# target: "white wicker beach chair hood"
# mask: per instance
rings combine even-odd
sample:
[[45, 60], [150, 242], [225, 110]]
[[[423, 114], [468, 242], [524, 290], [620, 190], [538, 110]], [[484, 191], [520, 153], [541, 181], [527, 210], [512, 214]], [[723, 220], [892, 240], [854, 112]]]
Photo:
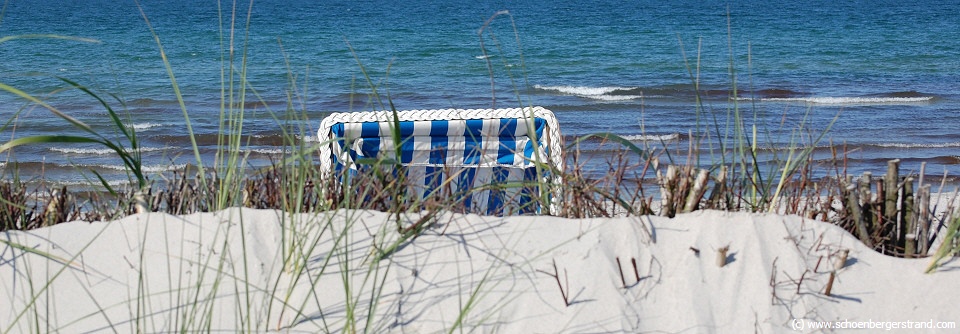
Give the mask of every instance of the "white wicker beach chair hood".
[[[456, 177], [457, 188], [462, 189], [513, 181], [559, 185], [560, 179], [557, 172], [563, 169], [562, 141], [557, 120], [551, 111], [541, 107], [507, 109], [450, 109], [334, 113], [322, 120], [318, 133], [320, 143], [321, 169], [327, 175], [361, 168], [362, 162], [378, 159], [392, 159], [405, 166], [411, 180], [423, 180], [422, 187], [418, 187], [421, 196], [428, 196], [442, 179]], [[464, 200], [467, 207], [481, 208], [479, 213], [497, 213], [509, 199], [501, 190], [475, 192]], [[394, 128], [399, 134], [399, 141], [394, 140]], [[455, 175], [450, 169], [458, 170]]]

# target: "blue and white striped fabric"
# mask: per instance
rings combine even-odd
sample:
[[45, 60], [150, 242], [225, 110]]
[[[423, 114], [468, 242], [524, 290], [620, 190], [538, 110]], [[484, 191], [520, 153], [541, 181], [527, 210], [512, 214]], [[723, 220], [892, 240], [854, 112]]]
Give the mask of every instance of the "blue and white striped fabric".
[[[430, 111], [417, 111], [399, 112], [399, 125], [400, 149], [398, 158], [392, 133], [395, 124], [392, 114], [374, 113], [359, 116], [354, 113], [340, 114], [335, 118], [348, 118], [355, 121], [329, 121], [329, 133], [321, 129], [320, 136], [322, 141], [333, 139], [329, 154], [332, 170], [342, 172], [348, 168], [350, 173], [363, 166], [361, 162], [371, 159], [392, 159], [405, 166], [408, 180], [415, 181], [414, 188], [417, 195], [423, 198], [430, 196], [444, 184], [448, 184], [469, 213], [502, 214], [504, 210], [522, 213], [540, 212], [540, 208], [530, 201], [539, 189], [533, 186], [499, 187], [486, 187], [480, 191], [467, 191], [479, 187], [522, 181], [535, 186], [539, 174], [541, 181], [552, 182], [548, 168], [537, 169], [537, 163], [546, 164], [559, 156], [559, 144], [551, 148], [549, 142], [558, 130], [552, 113], [538, 107], [532, 118], [521, 109], [465, 110], [443, 110], [434, 112], [453, 114], [455, 119], [439, 119], [422, 115], [431, 115]], [[491, 118], [497, 111], [506, 116], [501, 118]], [[428, 120], [416, 120], [417, 118], [434, 118]]]

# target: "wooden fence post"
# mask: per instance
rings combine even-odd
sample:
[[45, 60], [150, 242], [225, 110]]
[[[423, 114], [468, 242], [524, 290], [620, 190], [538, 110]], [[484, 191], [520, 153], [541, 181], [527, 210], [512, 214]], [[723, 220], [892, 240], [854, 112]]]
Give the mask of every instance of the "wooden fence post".
[[913, 190], [913, 177], [907, 177], [904, 182], [903, 187], [903, 195], [901, 198], [900, 227], [899, 237], [901, 243], [904, 248], [904, 257], [909, 258], [913, 257], [916, 251], [916, 242], [915, 225], [916, 221], [915, 206], [915, 200]]

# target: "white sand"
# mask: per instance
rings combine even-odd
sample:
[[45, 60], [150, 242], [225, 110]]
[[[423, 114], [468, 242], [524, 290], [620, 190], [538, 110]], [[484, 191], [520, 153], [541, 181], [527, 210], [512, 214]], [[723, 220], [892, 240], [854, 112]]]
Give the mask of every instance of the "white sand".
[[[546, 217], [493, 217], [442, 215], [428, 231], [377, 265], [371, 258], [374, 244], [385, 245], [398, 236], [391, 216], [380, 212], [340, 211], [292, 218], [274, 211], [234, 209], [212, 214], [197, 214], [180, 217], [160, 214], [139, 215], [108, 223], [75, 222], [27, 232], [9, 232], [0, 236], [0, 300], [11, 302], [0, 303], [0, 332], [175, 331], [227, 331], [341, 332], [352, 320], [358, 331], [419, 333], [448, 331], [459, 323], [466, 330], [513, 333], [558, 332], [774, 333], [791, 331], [799, 319], [838, 321], [960, 321], [956, 292], [960, 287], [960, 265], [952, 260], [934, 274], [922, 274], [929, 259], [895, 259], [864, 248], [853, 236], [834, 226], [797, 217], [704, 211], [669, 219], [657, 217], [575, 220]], [[307, 270], [285, 270], [281, 256], [284, 242], [282, 226], [296, 225], [300, 252], [307, 257]], [[850, 250], [846, 266], [838, 272], [830, 297], [822, 293], [840, 250]], [[716, 250], [729, 245], [729, 263], [721, 268], [716, 265]], [[554, 275], [554, 261], [570, 305], [566, 306]], [[646, 229], [652, 230], [655, 241], [647, 238]], [[626, 286], [622, 287], [618, 256]]]

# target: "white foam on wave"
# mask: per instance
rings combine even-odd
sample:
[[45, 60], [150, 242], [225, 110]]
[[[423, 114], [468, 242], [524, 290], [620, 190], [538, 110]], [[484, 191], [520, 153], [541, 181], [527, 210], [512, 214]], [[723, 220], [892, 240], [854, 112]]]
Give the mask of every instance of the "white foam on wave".
[[299, 140], [309, 143], [314, 142], [318, 142], [319, 140], [320, 139], [316, 136], [318, 135], [312, 135], [302, 136], [302, 137], [298, 135], [297, 138]]
[[73, 154], [96, 155], [102, 155], [115, 154], [115, 151], [111, 149], [102, 149], [80, 148], [66, 148], [56, 147], [49, 150], [56, 152], [67, 154]]
[[[154, 173], [161, 172], [178, 170], [186, 168], [186, 164], [172, 164], [168, 165], [153, 165], [141, 166], [141, 171], [148, 173]], [[93, 167], [112, 170], [125, 171], [127, 170], [127, 167], [122, 165], [97, 165]]]
[[670, 141], [674, 141], [679, 139], [680, 135], [679, 133], [671, 133], [673, 134], [653, 135], [631, 135], [623, 136], [621, 137], [630, 141], [649, 142]]
[[615, 86], [605, 87], [598, 87], [576, 86], [546, 86], [536, 85], [535, 88], [545, 90], [551, 90], [566, 94], [577, 95], [602, 95], [611, 93], [620, 90], [629, 90], [635, 88]]
[[635, 95], [611, 94], [620, 91], [628, 91], [637, 89], [637, 87], [610, 86], [602, 87], [574, 86], [549, 86], [535, 85], [534, 87], [538, 89], [558, 92], [564, 94], [604, 101], [621, 101], [639, 99], [643, 97], [639, 95]]
[[955, 142], [951, 143], [886, 143], [874, 144], [879, 147], [890, 148], [960, 148], [960, 142]]
[[[922, 96], [920, 97], [808, 97], [786, 98], [766, 98], [760, 99], [761, 101], [778, 102], [782, 102], [805, 103], [823, 105], [859, 105], [882, 104], [905, 104], [924, 103], [932, 101], [934, 97], [930, 96]], [[740, 98], [743, 100], [751, 100], [748, 98]]]
[[270, 155], [276, 155], [283, 154], [284, 150], [280, 148], [275, 148], [271, 149], [254, 149], [248, 150], [255, 153]]
[[143, 131], [160, 127], [164, 126], [162, 125], [164, 124], [156, 123], [136, 123], [138, 124], [134, 124], [130, 127], [137, 131]]
[[[60, 185], [72, 187], [81, 186], [90, 186], [91, 184], [90, 180], [63, 180], [61, 181], [54, 181], [55, 184]], [[112, 187], [117, 187], [129, 185], [131, 181], [125, 180], [108, 180], [106, 183]], [[93, 184], [99, 186], [99, 182]]]
[[584, 97], [597, 100], [606, 101], [620, 101], [635, 100], [643, 97], [639, 95], [596, 95], [594, 96], [582, 96]]
[[[82, 148], [60, 147], [49, 148], [51, 151], [66, 154], [89, 155], [112, 155], [116, 154], [115, 150], [103, 148]], [[140, 152], [150, 152], [161, 151], [165, 150], [172, 149], [172, 147], [141, 147]]]
[[[307, 143], [314, 142], [318, 142], [317, 132], [308, 132], [302, 136], [299, 134], [295, 134], [293, 135], [296, 141], [309, 142]], [[251, 137], [259, 139], [270, 138], [276, 137], [276, 135], [268, 135], [256, 134]], [[282, 140], [286, 143], [286, 138]]]
[[268, 155], [279, 155], [284, 153], [284, 150], [281, 148], [257, 148], [253, 149], [247, 148], [242, 148], [238, 150], [236, 149], [230, 149], [234, 152], [247, 153], [254, 153]]

